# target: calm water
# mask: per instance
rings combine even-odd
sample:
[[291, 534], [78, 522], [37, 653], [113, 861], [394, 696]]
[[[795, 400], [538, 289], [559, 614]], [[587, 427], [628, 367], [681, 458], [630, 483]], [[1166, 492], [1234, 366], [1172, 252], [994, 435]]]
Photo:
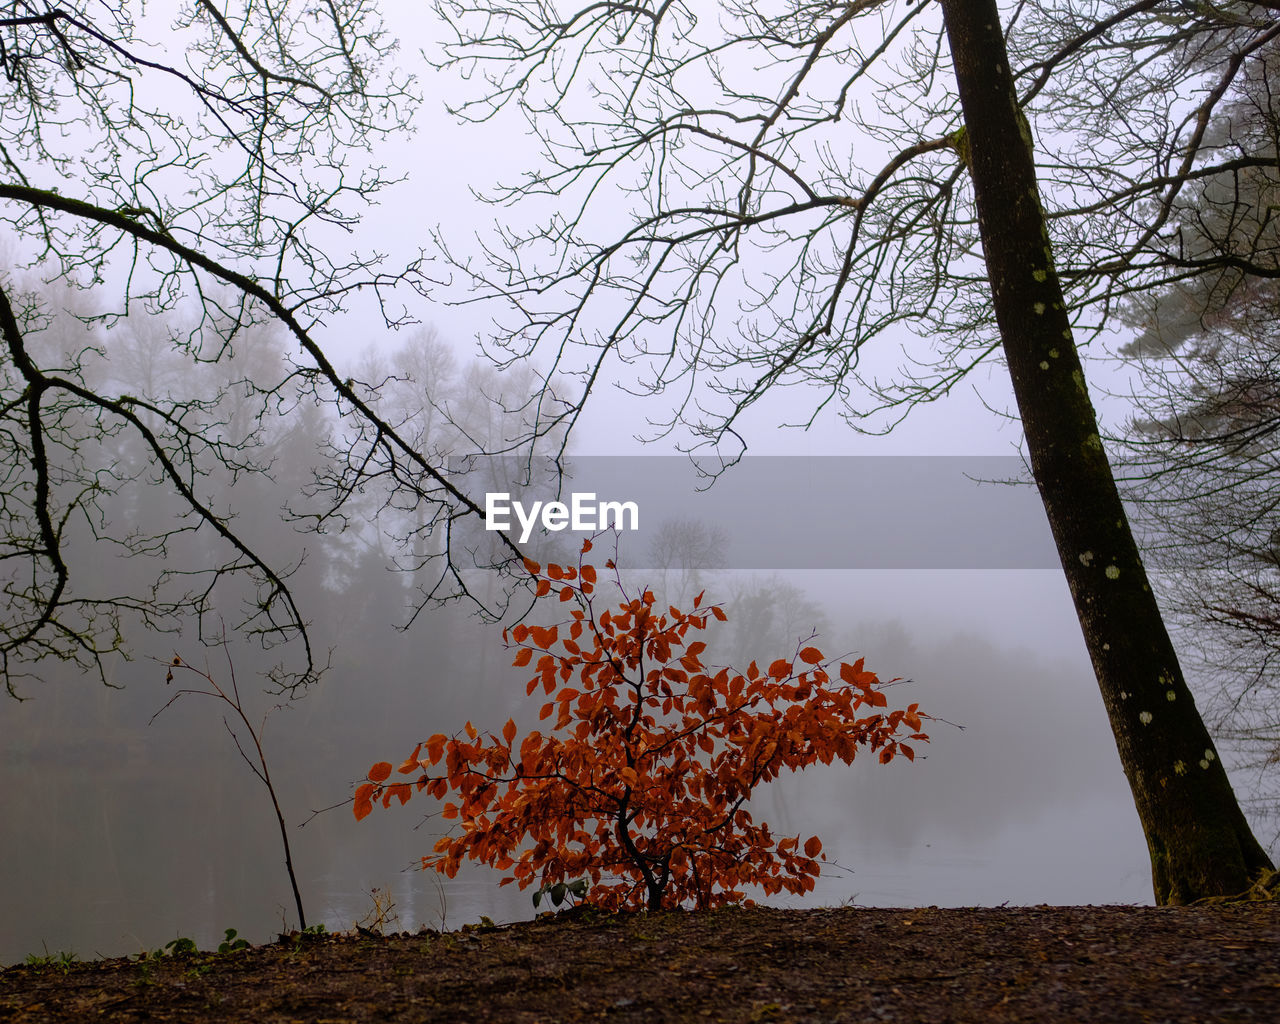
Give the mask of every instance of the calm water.
[[[225, 822], [241, 816], [270, 825], [261, 795], [250, 785], [191, 793], [185, 802], [165, 810], [169, 793], [139, 783], [114, 795], [84, 784], [48, 800], [44, 831], [26, 836], [6, 828], [3, 856], [7, 869], [1, 909], [0, 962], [16, 962], [32, 952], [72, 950], [83, 958], [128, 954], [159, 947], [177, 936], [192, 936], [202, 948], [214, 948], [229, 926], [258, 943], [297, 923], [277, 841], [267, 828], [228, 833]], [[911, 815], [909, 801], [897, 812], [875, 793], [875, 772], [848, 771], [788, 779], [781, 798], [757, 800], [757, 810], [779, 830], [821, 835], [831, 863], [810, 897], [778, 900], [782, 905], [993, 905], [1003, 903], [1150, 903], [1145, 845], [1125, 793], [1115, 786], [1084, 802], [1059, 800], [974, 830], [927, 819], [904, 830], [896, 815]], [[295, 857], [309, 919], [336, 931], [372, 921], [376, 901], [392, 904], [389, 929], [454, 928], [486, 915], [499, 922], [531, 917], [530, 893], [497, 886], [498, 873], [472, 867], [452, 881], [407, 866], [430, 843], [408, 814], [376, 814], [358, 826], [342, 808], [294, 833]], [[853, 791], [842, 814], [840, 791]], [[140, 802], [153, 810], [139, 817]], [[3, 809], [11, 822], [12, 799]], [[872, 794], [859, 802], [860, 788]]]
[[[1062, 582], [1050, 574], [1012, 574], [987, 589], [980, 608], [962, 577], [890, 587], [872, 574], [842, 589], [859, 599], [838, 612], [832, 595], [813, 592], [832, 623], [830, 650], [858, 650], [880, 674], [914, 680], [892, 695], [966, 727], [934, 726], [925, 759], [805, 772], [759, 794], [753, 810], [780, 834], [820, 835], [831, 863], [807, 905], [964, 905], [1150, 902], [1149, 875], [1144, 844]], [[0, 962], [15, 962], [32, 953], [71, 951], [83, 958], [138, 953], [183, 935], [214, 948], [229, 926], [258, 943], [297, 923], [267, 795], [239, 759], [213, 703], [189, 699], [147, 724], [167, 696], [162, 667], [138, 662], [116, 692], [82, 678], [47, 683], [30, 702], [0, 704], [0, 863]], [[376, 759], [398, 760], [431, 731], [452, 731], [467, 719], [499, 726], [524, 692], [500, 654], [482, 664], [440, 654], [395, 655], [412, 671], [340, 662], [318, 691], [270, 720], [265, 740], [283, 805], [294, 824], [350, 795], [352, 782]], [[417, 800], [356, 823], [346, 807], [323, 813], [290, 834], [309, 921], [344, 930], [374, 913], [373, 889], [395, 904], [391, 928], [456, 927], [485, 915], [504, 922], [532, 915], [530, 893], [496, 886], [497, 875], [481, 867], [444, 882], [412, 868], [441, 825]], [[980, 621], [1000, 624], [983, 635]], [[256, 695], [258, 715], [270, 704]]]

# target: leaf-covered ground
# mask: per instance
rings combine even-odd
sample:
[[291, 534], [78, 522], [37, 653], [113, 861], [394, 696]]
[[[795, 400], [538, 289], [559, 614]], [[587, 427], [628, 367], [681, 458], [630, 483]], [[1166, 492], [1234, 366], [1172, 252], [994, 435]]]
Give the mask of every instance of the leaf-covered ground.
[[1280, 909], [1275, 902], [1198, 908], [1064, 907], [960, 909], [729, 909], [705, 913], [659, 913], [596, 918], [580, 912], [507, 927], [385, 937], [345, 936], [149, 962], [121, 958], [60, 968], [16, 966], [0, 972], [0, 1021], [490, 1022], [879, 1021], [931, 1022], [1231, 1022], [1280, 1020]]

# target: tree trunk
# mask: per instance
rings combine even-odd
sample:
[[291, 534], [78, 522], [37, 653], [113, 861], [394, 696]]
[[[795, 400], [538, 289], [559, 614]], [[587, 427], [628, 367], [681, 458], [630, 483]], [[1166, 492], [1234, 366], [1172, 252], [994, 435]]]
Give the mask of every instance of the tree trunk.
[[1029, 455], [1150, 852], [1156, 903], [1173, 904], [1244, 892], [1271, 863], [1246, 822], [1183, 676], [1146, 576], [1100, 438], [1056, 272], [1036, 180], [1032, 140], [1016, 101], [996, 0], [941, 0], [966, 128], [956, 145], [969, 164], [995, 312], [1027, 441]]

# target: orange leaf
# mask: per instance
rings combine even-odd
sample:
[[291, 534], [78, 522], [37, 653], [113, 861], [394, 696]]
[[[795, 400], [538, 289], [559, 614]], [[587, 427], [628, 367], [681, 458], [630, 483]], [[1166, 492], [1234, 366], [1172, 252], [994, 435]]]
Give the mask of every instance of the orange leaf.
[[409, 785], [404, 783], [395, 783], [388, 787], [384, 793], [383, 800], [383, 806], [388, 807], [392, 797], [398, 798], [402, 806], [408, 802], [412, 795], [412, 791]]
[[843, 662], [840, 667], [841, 680], [848, 684], [864, 688], [878, 681], [874, 673], [868, 673], [863, 670], [864, 660], [860, 658], [852, 665]]
[[542, 597], [547, 595], [550, 591], [550, 582], [545, 579], [539, 579], [535, 591], [536, 597]]
[[571, 600], [575, 593], [572, 587], [566, 586], [560, 591], [559, 600], [563, 602]]
[[[581, 569], [581, 577], [585, 582], [595, 584], [597, 577], [597, 573], [594, 567], [590, 565], [584, 565]], [[585, 542], [589, 547], [589, 541]]]
[[429, 759], [432, 764], [438, 763], [441, 757], [448, 738], [443, 734], [436, 734], [429, 738], [426, 745]]
[[411, 773], [419, 768], [418, 759], [423, 744], [420, 741], [409, 756], [401, 765], [398, 769], [400, 773], [407, 774]]
[[592, 549], [592, 543], [590, 539], [584, 539], [581, 551], [584, 554], [588, 552]]
[[503, 730], [503, 736], [504, 740], [509, 746], [513, 741], [517, 731], [516, 725], [512, 719], [509, 719]]
[[558, 637], [558, 627], [543, 628], [534, 626], [530, 628], [530, 633], [536, 646], [545, 650], [551, 647], [556, 641]]
[[817, 664], [822, 661], [823, 656], [820, 650], [811, 646], [805, 648], [799, 652], [799, 657], [808, 664]]
[[523, 561], [525, 567], [530, 574], [535, 575], [539, 573], [541, 568], [539, 563], [530, 558], [525, 557]]
[[517, 652], [512, 664], [516, 667], [522, 667], [528, 665], [532, 657], [532, 650], [529, 648], [520, 648]]
[[356, 820], [361, 820], [371, 812], [372, 808], [371, 795], [375, 787], [370, 783], [366, 783], [356, 788], [353, 809]]
[[717, 619], [717, 620], [722, 622], [727, 621], [727, 614], [718, 606], [713, 606], [711, 610], [713, 614]]
[[768, 675], [773, 678], [780, 679], [787, 677], [792, 672], [792, 664], [784, 659], [777, 659], [769, 666]]
[[375, 783], [380, 783], [386, 780], [392, 773], [392, 766], [390, 762], [383, 761], [374, 764], [369, 770], [367, 777]]
[[811, 858], [815, 857], [822, 851], [822, 844], [820, 840], [817, 836], [812, 836], [806, 842], [804, 846], [805, 855]]

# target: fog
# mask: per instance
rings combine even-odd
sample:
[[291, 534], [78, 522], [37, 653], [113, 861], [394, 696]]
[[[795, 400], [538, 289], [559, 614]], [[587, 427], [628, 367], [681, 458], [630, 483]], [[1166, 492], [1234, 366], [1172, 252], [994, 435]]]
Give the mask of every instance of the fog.
[[[806, 904], [937, 905], [1149, 902], [1145, 847], [1081, 642], [1070, 641], [1072, 610], [1062, 581], [1050, 571], [814, 571], [783, 575], [721, 570], [700, 581], [730, 611], [724, 641], [784, 653], [794, 648], [798, 621], [817, 626], [827, 654], [857, 653], [883, 678], [903, 677], [890, 692], [895, 703], [915, 701], [936, 717], [924, 758], [805, 771], [760, 791], [753, 809], [781, 833], [819, 834], [831, 863]], [[48, 675], [28, 689], [30, 700], [4, 708], [4, 778], [0, 790], [6, 882], [0, 889], [0, 962], [64, 948], [82, 956], [132, 954], [184, 935], [212, 948], [230, 926], [257, 942], [297, 923], [268, 796], [240, 758], [222, 722], [224, 706], [194, 694], [150, 719], [187, 677], [165, 684], [166, 662], [175, 649], [225, 683], [224, 652], [153, 636], [141, 648], [158, 659], [119, 664], [113, 691], [90, 679]], [[310, 922], [347, 930], [374, 910], [373, 889], [395, 901], [393, 928], [457, 926], [485, 915], [499, 921], [531, 916], [530, 893], [497, 887], [498, 873], [477, 867], [450, 881], [415, 868], [443, 826], [425, 796], [357, 823], [346, 805], [310, 817], [312, 811], [344, 802], [370, 762], [399, 760], [432, 731], [453, 732], [469, 718], [482, 728], [522, 714], [524, 674], [508, 667], [498, 631], [457, 609], [427, 613], [408, 634], [392, 628], [400, 578], [384, 571], [336, 593], [316, 588], [317, 634], [337, 641], [332, 669], [305, 697], [271, 714], [265, 730], [265, 748], [291, 830], [294, 856]], [[251, 673], [260, 656], [247, 644], [230, 649], [253, 721], [273, 705]], [[760, 594], [772, 595], [773, 623], [745, 639], [732, 630]]]
[[[829, 414], [804, 431], [775, 429], [812, 413], [813, 394], [767, 395], [738, 424], [754, 453], [710, 488], [670, 446], [641, 447], [657, 411], [602, 382], [569, 447], [571, 476], [558, 488], [544, 467], [531, 475], [464, 459], [520, 435], [503, 419], [535, 390], [537, 367], [493, 368], [464, 349], [487, 323], [473, 308], [422, 305], [412, 313], [443, 328], [391, 335], [353, 298], [350, 318], [334, 317], [322, 340], [371, 401], [441, 466], [461, 457], [452, 478], [476, 500], [497, 485], [545, 502], [574, 489], [637, 503], [641, 529], [618, 540], [623, 578], [678, 603], [702, 589], [729, 612], [713, 649], [727, 664], [788, 655], [813, 632], [828, 656], [856, 655], [892, 685], [890, 702], [916, 702], [935, 719], [917, 760], [808, 770], [759, 790], [751, 809], [780, 834], [820, 835], [829, 860], [815, 893], [784, 905], [946, 905], [1151, 903], [1147, 850], [1035, 489], [997, 483], [1023, 476], [1004, 369], [978, 370], [948, 398], [917, 410], [887, 437], [858, 436]], [[86, 379], [117, 394], [201, 394], [232, 447], [246, 439], [269, 473], [230, 474], [213, 466], [205, 482], [241, 534], [280, 565], [299, 565], [290, 579], [326, 673], [304, 693], [286, 702], [266, 692], [263, 674], [296, 648], [265, 649], [235, 632], [253, 589], [224, 579], [204, 623], [163, 620], [164, 633], [127, 614], [122, 624], [133, 658], [106, 662], [107, 686], [84, 670], [45, 658], [0, 706], [0, 965], [64, 949], [84, 958], [151, 951], [180, 936], [214, 948], [228, 927], [257, 943], [298, 924], [269, 795], [243, 760], [219, 702], [195, 692], [170, 700], [200, 679], [183, 670], [166, 683], [174, 655], [226, 686], [234, 672], [250, 721], [263, 723], [264, 749], [286, 818], [308, 923], [346, 931], [359, 922], [409, 929], [531, 917], [530, 891], [498, 887], [499, 873], [468, 866], [453, 881], [417, 869], [445, 825], [426, 796], [355, 821], [348, 800], [373, 761], [399, 761], [429, 734], [537, 718], [495, 625], [464, 600], [439, 608], [427, 600], [441, 543], [438, 525], [369, 484], [323, 536], [299, 530], [322, 503], [309, 488], [325, 442], [342, 451], [345, 427], [315, 405], [224, 390], [231, 380], [284, 380], [281, 340], [263, 330], [216, 368], [167, 346], [175, 327], [133, 318], [42, 342], [84, 354]], [[431, 224], [464, 238], [496, 212], [470, 201], [469, 188], [520, 157], [510, 116], [462, 130], [432, 110], [421, 135], [378, 151], [392, 168], [411, 168], [408, 181], [363, 222], [360, 243], [416, 252]], [[228, 557], [207, 531], [177, 534], [152, 557], [123, 558], [79, 519], [67, 525], [77, 595], [102, 583], [143, 593], [162, 571], [173, 601], [194, 573]], [[150, 483], [143, 452], [112, 436], [83, 458], [131, 468], [119, 496], [104, 499], [103, 522], [127, 531], [183, 529], [172, 494]], [[706, 529], [710, 556], [661, 548], [664, 527]], [[889, 337], [864, 359], [868, 377], [912, 364]], [[580, 539], [564, 532], [532, 538], [538, 557], [570, 557]], [[498, 595], [504, 583], [475, 563], [459, 567], [481, 597]], [[482, 556], [495, 542], [472, 521], [463, 539]], [[434, 138], [433, 166], [423, 175], [422, 135]]]
[[[662, 601], [687, 602], [701, 589], [730, 614], [711, 641], [719, 664], [787, 656], [811, 633], [828, 657], [859, 656], [892, 687], [893, 704], [916, 702], [935, 718], [918, 760], [810, 770], [759, 790], [752, 811], [781, 834], [819, 834], [830, 862], [805, 904], [932, 905], [1150, 902], [1146, 849], [1035, 489], [1007, 483], [1024, 475], [1019, 457], [897, 454], [877, 459], [826, 425], [777, 435], [713, 484], [681, 456], [608, 453], [633, 451], [619, 405], [612, 436], [593, 428], [558, 484], [548, 466], [471, 457], [510, 426], [504, 395], [529, 394], [530, 378], [460, 357], [445, 339], [427, 329], [351, 356], [352, 368], [377, 402], [476, 498], [499, 487], [529, 502], [584, 492], [636, 502], [640, 529], [618, 534], [616, 555], [627, 586], [654, 586]], [[268, 473], [231, 474], [209, 465], [207, 483], [246, 541], [286, 566], [325, 674], [303, 695], [278, 707], [261, 674], [297, 649], [264, 649], [234, 630], [256, 591], [230, 576], [219, 581], [205, 622], [160, 620], [166, 634], [123, 617], [132, 659], [107, 662], [107, 682], [50, 658], [32, 665], [2, 714], [0, 963], [64, 949], [83, 957], [153, 951], [178, 936], [215, 948], [228, 927], [258, 943], [298, 924], [268, 793], [241, 758], [217, 700], [175, 691], [201, 682], [181, 669], [165, 683], [174, 654], [226, 687], [233, 670], [251, 722], [266, 720], [263, 744], [289, 830], [308, 922], [344, 931], [393, 901], [388, 927], [411, 929], [531, 916], [531, 892], [497, 887], [498, 873], [469, 866], [453, 881], [417, 869], [444, 826], [427, 797], [355, 821], [348, 800], [371, 763], [401, 760], [429, 734], [536, 720], [499, 631], [464, 600], [441, 608], [425, 600], [443, 555], [438, 526], [372, 485], [352, 499], [343, 528], [307, 533], [308, 483], [345, 437], [331, 410], [287, 402], [262, 411], [224, 383], [247, 371], [270, 381], [280, 347], [264, 333], [205, 388], [224, 437], [249, 436]], [[108, 587], [142, 593], [164, 571], [166, 588], [190, 586], [188, 573], [222, 563], [227, 553], [204, 531], [173, 532], [157, 554], [125, 557], [74, 522], [67, 551], [77, 594]], [[101, 337], [110, 359], [85, 367], [124, 389], [216, 372], [167, 349], [145, 325], [125, 320]], [[185, 523], [173, 498], [139, 469], [103, 502], [102, 527], [166, 534]], [[1008, 452], [1001, 419], [966, 417], [962, 402], [937, 450]], [[473, 523], [464, 535], [477, 564], [458, 566], [482, 600], [510, 585], [481, 567], [497, 538]], [[529, 550], [539, 558], [572, 559], [581, 535], [537, 530]], [[105, 438], [95, 457], [115, 466], [143, 465], [126, 439]], [[612, 553], [608, 536], [597, 541], [601, 561]]]
[[[637, 504], [640, 529], [597, 539], [599, 560], [616, 556], [627, 586], [654, 586], [663, 602], [687, 603], [701, 589], [730, 616], [707, 640], [718, 664], [788, 656], [811, 635], [829, 657], [857, 656], [887, 681], [894, 706], [915, 702], [935, 718], [918, 759], [807, 770], [759, 790], [751, 808], [779, 834], [819, 834], [829, 860], [815, 894], [781, 903], [885, 905], [1150, 902], [1146, 849], [1035, 490], [1006, 484], [1023, 472], [1018, 457], [854, 457], [800, 441], [733, 466], [712, 486], [680, 455], [605, 455], [572, 453], [559, 486], [546, 465], [520, 473], [501, 460], [463, 458], [469, 446], [502, 433], [501, 389], [527, 385], [454, 355], [430, 331], [361, 355], [362, 380], [387, 380], [376, 399], [408, 425], [469, 494], [503, 487], [531, 502], [587, 491]], [[258, 943], [298, 924], [269, 795], [242, 759], [224, 721], [227, 706], [199, 693], [172, 696], [203, 681], [180, 667], [166, 683], [173, 655], [227, 687], [233, 670], [250, 722], [266, 721], [261, 737], [289, 831], [307, 922], [345, 931], [393, 902], [386, 927], [412, 929], [532, 916], [531, 892], [498, 887], [498, 872], [468, 866], [452, 881], [417, 869], [445, 825], [426, 796], [355, 822], [348, 800], [373, 761], [400, 761], [429, 734], [537, 720], [496, 624], [484, 622], [465, 600], [441, 608], [423, 600], [442, 547], [431, 526], [372, 487], [359, 497], [345, 529], [317, 536], [295, 521], [322, 443], [342, 437], [328, 412], [290, 406], [259, 421], [254, 443], [274, 461], [270, 475], [210, 476], [246, 542], [299, 569], [290, 578], [326, 674], [302, 696], [284, 703], [267, 693], [261, 674], [293, 650], [265, 650], [233, 629], [253, 589], [226, 577], [202, 626], [207, 642], [227, 631], [228, 647], [202, 646], [195, 622], [169, 621], [173, 634], [124, 621], [134, 659], [108, 662], [108, 683], [50, 659], [35, 664], [3, 711], [1, 963], [65, 949], [82, 957], [151, 951], [180, 936], [214, 948], [228, 927]], [[161, 571], [221, 564], [217, 543], [199, 532], [171, 535], [161, 557], [122, 556], [82, 532], [70, 546], [79, 593], [104, 585], [144, 588]], [[104, 506], [105, 521], [163, 533], [182, 521], [170, 498], [141, 475]], [[125, 321], [111, 337], [110, 373], [166, 378], [192, 371]], [[538, 530], [528, 547], [539, 558], [572, 559], [582, 535]], [[505, 584], [491, 573], [464, 565], [479, 596], [493, 596]], [[208, 412], [233, 425], [241, 406], [233, 389]], [[261, 376], [273, 356], [269, 335], [252, 350]], [[495, 536], [472, 530], [476, 551]]]

